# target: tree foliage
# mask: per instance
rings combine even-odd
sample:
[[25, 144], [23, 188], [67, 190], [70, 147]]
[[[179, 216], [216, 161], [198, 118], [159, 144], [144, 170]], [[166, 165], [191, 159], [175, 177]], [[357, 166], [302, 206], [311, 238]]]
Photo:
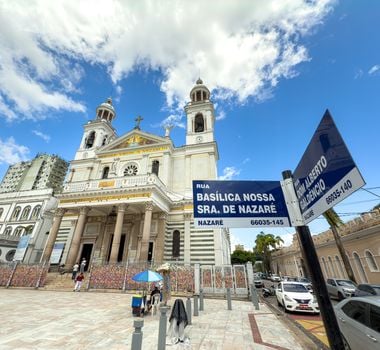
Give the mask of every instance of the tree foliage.
[[234, 264], [244, 264], [250, 261], [253, 265], [255, 263], [256, 259], [255, 255], [253, 252], [242, 250], [235, 250], [231, 255], [231, 263]]
[[278, 236], [274, 236], [273, 234], [267, 234], [263, 232], [260, 232], [257, 236], [255, 242], [256, 246], [254, 247], [254, 251], [258, 254], [262, 256], [265, 271], [269, 272], [270, 271], [271, 253], [272, 250], [276, 250], [283, 242], [282, 238]]

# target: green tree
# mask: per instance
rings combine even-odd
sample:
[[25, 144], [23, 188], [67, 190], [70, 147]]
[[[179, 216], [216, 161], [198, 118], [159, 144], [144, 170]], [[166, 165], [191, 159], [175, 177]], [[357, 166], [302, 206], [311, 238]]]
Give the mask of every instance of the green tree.
[[[331, 228], [335, 241], [343, 262], [345, 269], [350, 280], [351, 280], [356, 283], [356, 280], [351, 266], [347, 256], [341, 240], [338, 231], [339, 226], [343, 223], [339, 216], [332, 207], [326, 211], [323, 215], [327, 221]], [[332, 277], [338, 277], [336, 276], [329, 276]]]
[[254, 247], [254, 251], [258, 254], [262, 256], [263, 260], [264, 269], [267, 273], [268, 272], [272, 269], [270, 267], [271, 263], [271, 251], [275, 250], [280, 246], [283, 241], [280, 236], [275, 236], [272, 234], [267, 234], [263, 232], [260, 232], [257, 236], [255, 242], [256, 246]]
[[234, 264], [244, 264], [250, 261], [253, 265], [255, 261], [255, 257], [253, 253], [253, 252], [242, 250], [235, 250], [231, 255], [231, 263]]

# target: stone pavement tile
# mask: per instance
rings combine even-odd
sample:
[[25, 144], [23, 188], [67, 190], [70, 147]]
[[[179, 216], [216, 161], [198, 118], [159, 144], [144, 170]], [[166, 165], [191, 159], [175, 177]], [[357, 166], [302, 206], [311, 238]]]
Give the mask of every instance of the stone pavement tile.
[[[131, 295], [127, 294], [107, 293], [79, 293], [44, 291], [0, 289], [0, 316], [6, 320], [0, 329], [0, 350], [27, 349], [47, 350], [62, 349], [68, 350], [103, 349], [109, 350], [130, 349], [132, 336], [134, 329], [133, 324], [134, 318], [131, 311]], [[190, 338], [189, 343], [170, 344], [170, 339], [167, 339], [168, 349], [179, 350], [196, 350], [203, 349], [212, 350], [245, 349], [267, 350], [272, 348], [254, 342], [248, 314], [254, 314], [257, 319], [260, 332], [265, 340], [275, 335], [267, 328], [278, 327], [275, 337], [284, 337], [282, 344], [288, 342], [294, 346], [290, 349], [300, 349], [293, 335], [289, 333], [284, 325], [263, 305], [260, 311], [255, 310], [251, 302], [233, 300], [232, 304], [233, 310], [227, 310], [227, 304], [225, 300], [211, 299], [205, 299], [205, 311], [201, 311], [198, 317], [192, 317], [193, 324], [185, 329], [185, 334]], [[143, 350], [157, 349], [159, 315], [149, 316], [144, 317], [143, 338]]]

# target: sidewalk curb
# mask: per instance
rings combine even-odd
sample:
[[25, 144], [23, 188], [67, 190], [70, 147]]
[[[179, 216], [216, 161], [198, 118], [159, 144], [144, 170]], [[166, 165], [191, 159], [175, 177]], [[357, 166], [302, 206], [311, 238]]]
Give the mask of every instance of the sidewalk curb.
[[[311, 333], [306, 331], [303, 327], [294, 320], [288, 317], [285, 313], [281, 311], [281, 316], [291, 323], [314, 343], [318, 346], [318, 350], [330, 350], [330, 347], [326, 346], [325, 344], [312, 334]], [[260, 297], [261, 302], [265, 303], [277, 316], [279, 312], [279, 310], [275, 308], [272, 304], [266, 301], [266, 299], [261, 296]]]

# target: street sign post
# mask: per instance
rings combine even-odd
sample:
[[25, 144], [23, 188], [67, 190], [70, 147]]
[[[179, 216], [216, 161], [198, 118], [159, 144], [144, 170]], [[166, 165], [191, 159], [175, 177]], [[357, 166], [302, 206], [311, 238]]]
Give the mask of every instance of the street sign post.
[[194, 219], [194, 223], [196, 227], [222, 228], [223, 227], [261, 227], [265, 226], [276, 227], [290, 227], [289, 216], [281, 186], [280, 181], [193, 181]]
[[350, 195], [365, 184], [365, 183], [351, 156], [330, 114], [327, 109], [302, 158], [293, 174], [295, 188], [304, 222], [306, 224], [318, 217], [324, 212], [338, 203]]

